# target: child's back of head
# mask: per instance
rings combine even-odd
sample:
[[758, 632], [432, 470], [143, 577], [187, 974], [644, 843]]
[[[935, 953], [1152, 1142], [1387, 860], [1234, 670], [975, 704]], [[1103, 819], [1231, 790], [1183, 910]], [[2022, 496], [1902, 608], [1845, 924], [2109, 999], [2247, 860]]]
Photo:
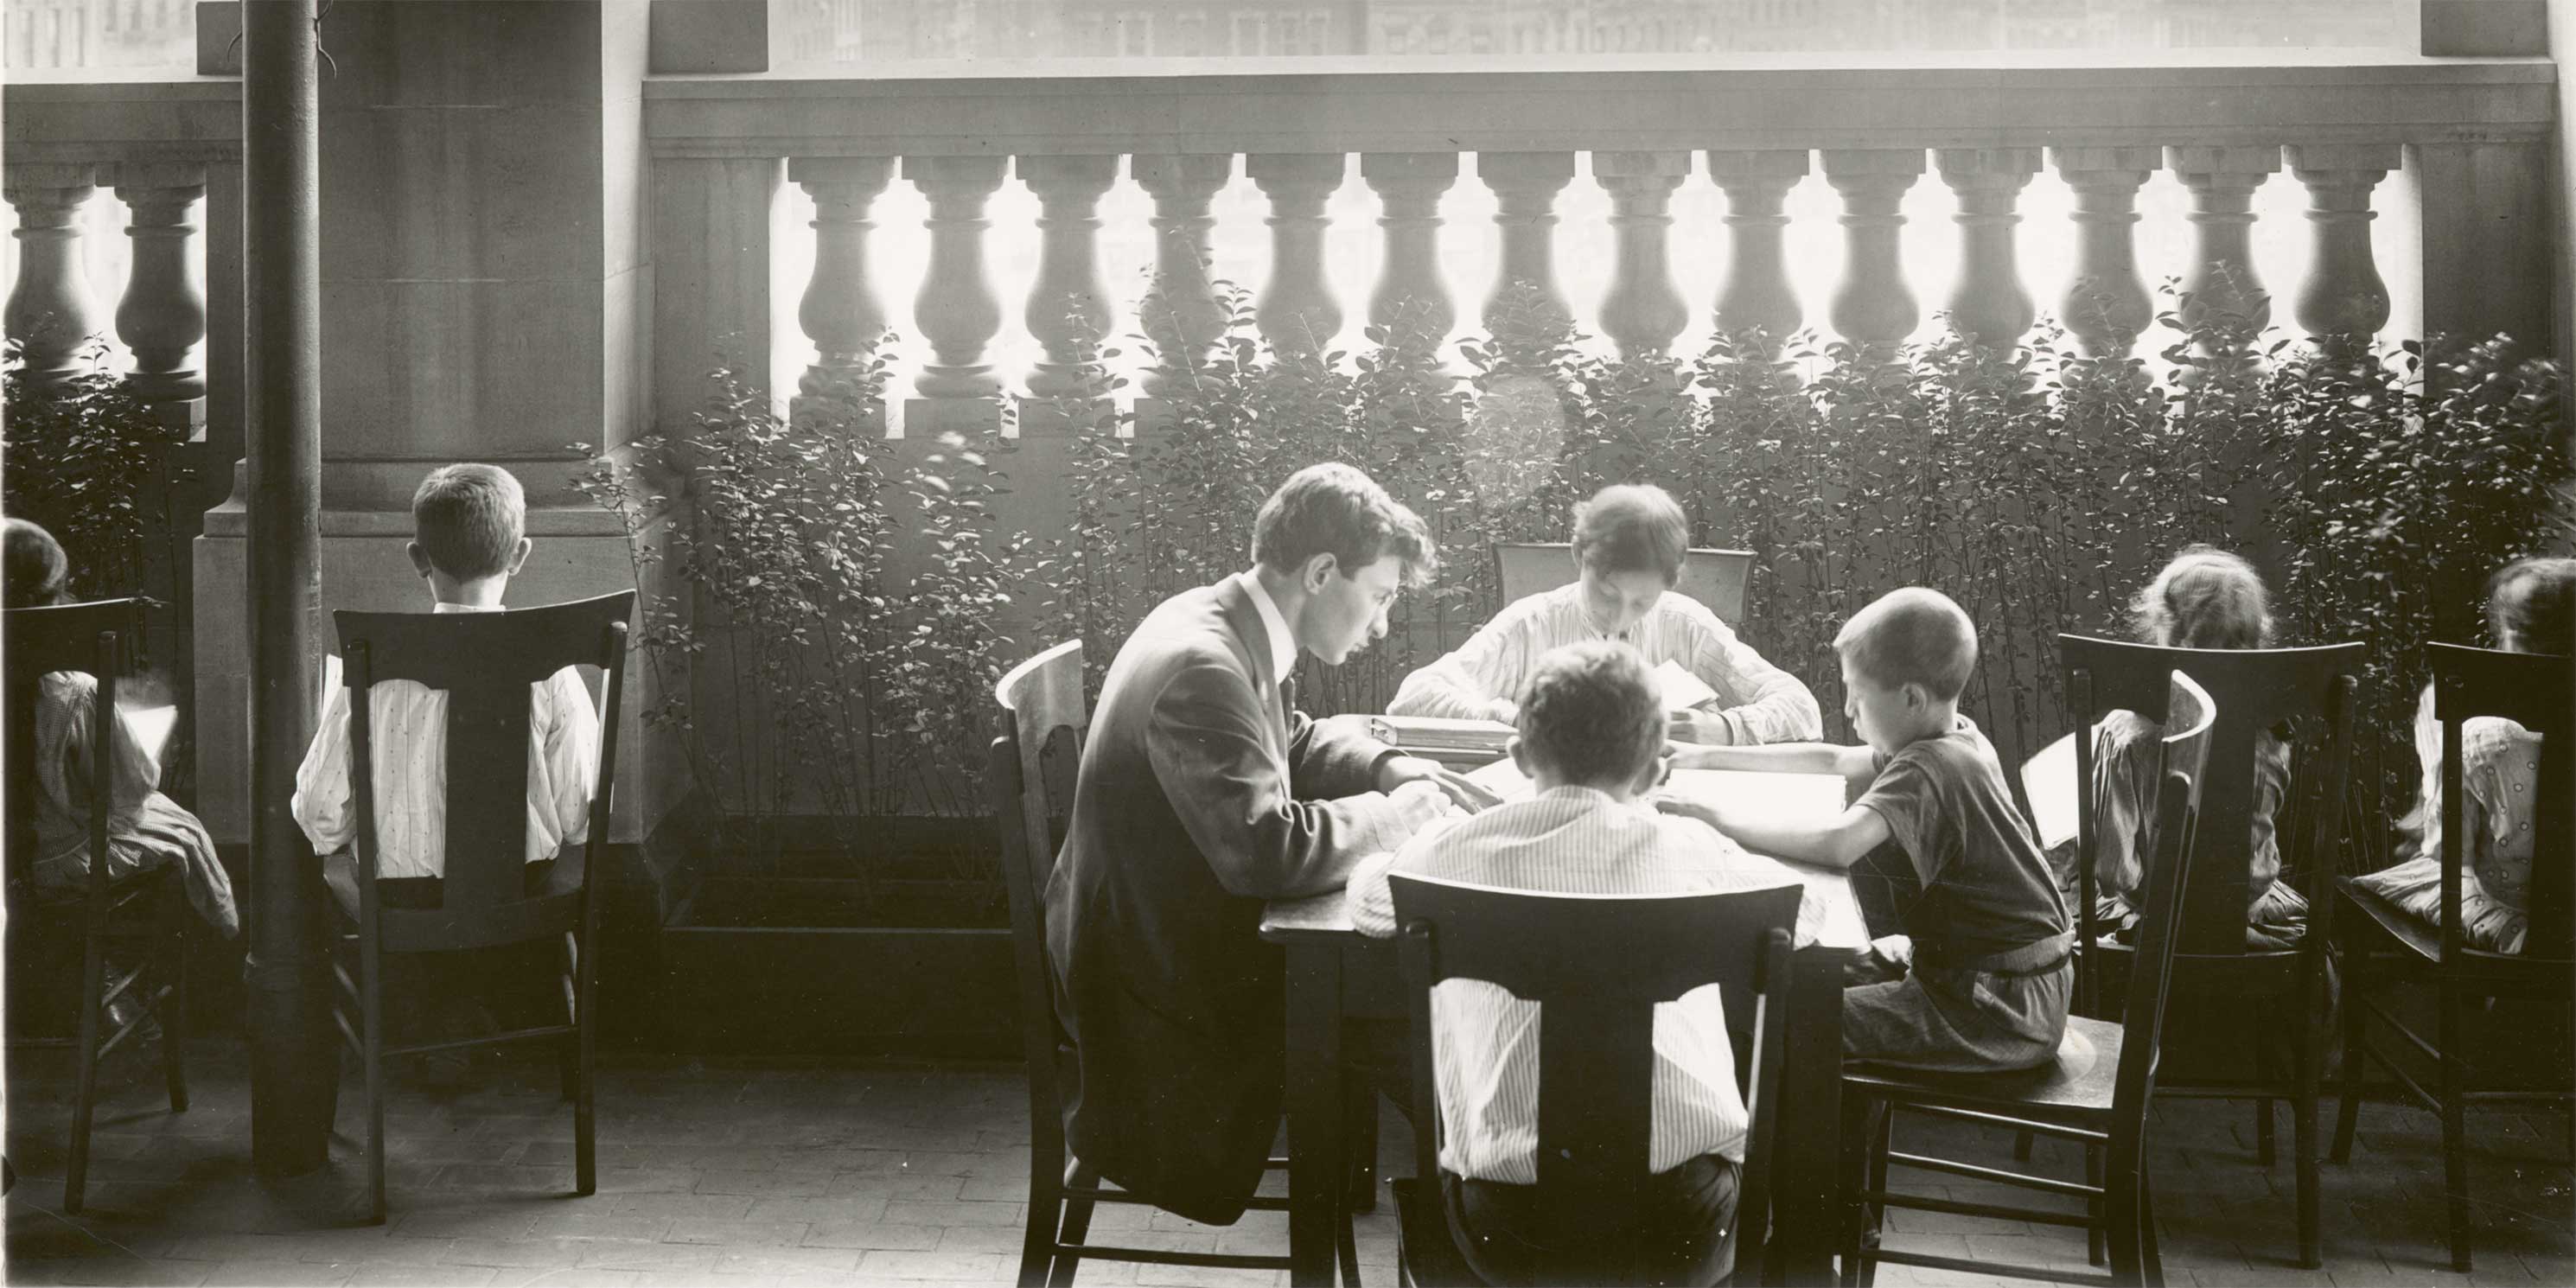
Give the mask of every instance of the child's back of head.
[[415, 559], [424, 574], [435, 572], [458, 584], [509, 576], [516, 569], [525, 537], [525, 495], [519, 482], [508, 471], [488, 464], [462, 463], [436, 469], [423, 480], [413, 497]]
[[1956, 603], [1943, 593], [1923, 587], [1904, 587], [1883, 595], [1849, 619], [1834, 639], [1834, 648], [1857, 675], [1882, 688], [1893, 690], [1914, 684], [1935, 702], [1952, 702], [1963, 692], [1977, 662], [1978, 647], [1973, 623]]
[[1565, 783], [1625, 794], [1643, 786], [1665, 748], [1666, 718], [1658, 689], [1639, 652], [1615, 641], [1595, 640], [1559, 647], [1541, 655], [1523, 689], [1519, 707], [1520, 746], [1534, 778], [1547, 774]]
[[2176, 555], [2130, 603], [2135, 636], [2142, 643], [2166, 647], [2200, 649], [2259, 649], [2269, 645], [2273, 636], [2267, 591], [2258, 571], [2242, 556], [2199, 543]]
[[5, 566], [0, 566], [6, 584], [0, 587], [7, 608], [52, 606], [67, 600], [68, 559], [65, 551], [52, 535], [40, 525], [12, 517], [5, 524]]
[[2496, 647], [2510, 651], [2564, 655], [2576, 651], [2576, 558], [2532, 557], [2509, 563], [2491, 577], [2488, 587], [2488, 621]]

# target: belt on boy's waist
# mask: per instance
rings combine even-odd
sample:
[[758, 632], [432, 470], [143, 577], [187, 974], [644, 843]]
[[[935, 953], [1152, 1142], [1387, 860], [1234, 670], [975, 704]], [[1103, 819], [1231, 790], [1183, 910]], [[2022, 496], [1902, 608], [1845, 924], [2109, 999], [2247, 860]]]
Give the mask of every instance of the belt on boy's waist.
[[1920, 965], [1933, 969], [1983, 974], [2000, 978], [2035, 978], [2052, 974], [2064, 966], [2073, 953], [2073, 932], [2062, 932], [2047, 938], [1995, 953], [1952, 956], [1935, 950], [1919, 952]]

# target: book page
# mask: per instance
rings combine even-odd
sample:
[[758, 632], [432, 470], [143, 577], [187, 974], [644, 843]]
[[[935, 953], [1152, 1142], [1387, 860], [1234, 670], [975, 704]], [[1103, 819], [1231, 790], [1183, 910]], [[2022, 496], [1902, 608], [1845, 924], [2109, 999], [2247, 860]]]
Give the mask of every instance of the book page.
[[2074, 840], [2078, 834], [2078, 812], [2081, 800], [2074, 735], [2070, 733], [2049, 744], [2029, 759], [2022, 768], [2022, 777], [2038, 842], [2044, 851]]
[[1692, 709], [1717, 699], [1717, 692], [1697, 676], [1668, 658], [1655, 669], [1654, 678], [1659, 686], [1665, 708], [1669, 711]]

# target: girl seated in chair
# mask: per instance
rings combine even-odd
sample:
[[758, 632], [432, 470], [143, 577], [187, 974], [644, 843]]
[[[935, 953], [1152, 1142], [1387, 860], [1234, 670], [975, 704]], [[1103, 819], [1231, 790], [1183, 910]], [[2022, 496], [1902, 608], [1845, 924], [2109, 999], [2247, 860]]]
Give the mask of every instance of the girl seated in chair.
[[[217, 859], [212, 839], [198, 818], [158, 790], [160, 768], [122, 718], [109, 721], [111, 747], [93, 747], [97, 685], [91, 674], [55, 671], [38, 678], [31, 771], [37, 854], [25, 880], [47, 897], [73, 896], [86, 889], [91, 858], [88, 847], [92, 797], [103, 779], [111, 795], [107, 864], [111, 880], [121, 881], [158, 868], [179, 866], [188, 900], [198, 915], [228, 938], [238, 933], [238, 919], [229, 878]], [[9, 610], [68, 604], [68, 557], [59, 543], [40, 525], [14, 518], [6, 520], [4, 599]]]
[[[2094, 794], [2099, 825], [2095, 861], [2096, 891], [2094, 919], [2122, 943], [2134, 936], [2140, 915], [2133, 904], [2145, 882], [2140, 858], [2154, 814], [2162, 727], [2129, 710], [2113, 710], [2095, 727]], [[2265, 585], [2252, 565], [2240, 556], [2205, 545], [2193, 545], [2174, 558], [2131, 601], [2135, 637], [2142, 643], [2167, 648], [2258, 649], [2271, 645], [2273, 635]], [[2287, 797], [2291, 765], [2290, 749], [2274, 729], [2257, 733], [2251, 832], [2245, 853], [2248, 864], [2247, 948], [2259, 951], [2287, 951], [2304, 935], [2309, 904], [2299, 891], [2279, 880], [2280, 864], [2275, 818]], [[2078, 888], [2072, 841], [2054, 855], [2061, 885], [2071, 902]]]
[[[2507, 718], [2484, 717], [2467, 720], [2462, 731], [2462, 821], [2465, 832], [2459, 894], [2463, 937], [2471, 948], [2510, 954], [2522, 952], [2527, 928], [2525, 894], [2532, 866], [2541, 738]], [[2488, 584], [2488, 623], [2495, 646], [2506, 651], [2565, 655], [2576, 647], [2576, 558], [2526, 558], [2498, 570]], [[2355, 885], [2394, 904], [2431, 926], [2441, 919], [2442, 733], [2429, 684], [2419, 704], [2414, 734], [2423, 773], [2418, 805], [2398, 826], [2407, 834], [2410, 857], [2389, 868], [2358, 878]]]

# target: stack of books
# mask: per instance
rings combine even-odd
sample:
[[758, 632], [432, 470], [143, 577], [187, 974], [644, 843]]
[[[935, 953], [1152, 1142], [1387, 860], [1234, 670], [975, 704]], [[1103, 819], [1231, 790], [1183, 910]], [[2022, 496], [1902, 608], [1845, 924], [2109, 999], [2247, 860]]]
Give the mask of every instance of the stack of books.
[[1402, 750], [1444, 760], [1459, 760], [1480, 763], [1502, 756], [1515, 731], [1512, 726], [1492, 721], [1382, 715], [1370, 717], [1371, 735]]

